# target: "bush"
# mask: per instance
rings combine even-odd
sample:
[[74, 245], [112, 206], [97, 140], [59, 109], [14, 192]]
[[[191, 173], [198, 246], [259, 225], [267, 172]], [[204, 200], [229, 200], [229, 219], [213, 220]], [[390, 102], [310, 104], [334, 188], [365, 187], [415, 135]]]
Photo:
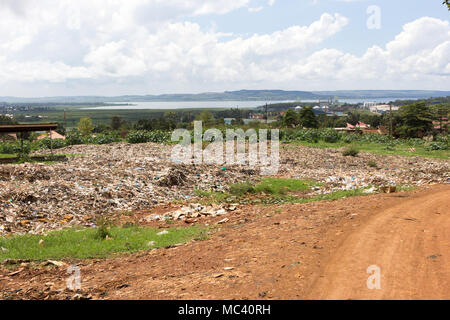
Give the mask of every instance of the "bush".
[[126, 142], [133, 144], [152, 142], [157, 143], [166, 143], [170, 141], [171, 135], [169, 132], [158, 130], [153, 131], [137, 130], [138, 131], [133, 131], [129, 132], [126, 138]]
[[66, 144], [69, 145], [80, 145], [84, 143], [83, 137], [81, 133], [79, 131], [75, 130], [73, 130], [66, 135]]
[[342, 153], [344, 157], [345, 156], [350, 156], [355, 157], [359, 154], [359, 150], [353, 146], [349, 146], [344, 149]]
[[434, 142], [424, 148], [428, 151], [446, 150], [449, 150], [449, 145], [445, 143], [441, 142]]
[[149, 138], [147, 134], [147, 131], [141, 130], [137, 130], [139, 131], [133, 131], [129, 132], [126, 138], [126, 141], [129, 143], [133, 144], [144, 143], [149, 142]]
[[45, 138], [38, 141], [37, 144], [39, 148], [47, 149], [51, 149], [51, 146], [53, 149], [57, 149], [64, 148], [66, 145], [66, 141], [61, 139], [55, 139], [51, 140], [50, 138]]
[[118, 133], [114, 132], [109, 133], [99, 134], [94, 137], [91, 137], [90, 142], [88, 143], [101, 145], [105, 144], [108, 144], [121, 141], [121, 139]]
[[230, 191], [230, 193], [236, 196], [239, 196], [250, 193], [255, 193], [255, 187], [249, 182], [245, 182], [247, 183], [241, 183], [233, 184], [229, 187]]
[[18, 148], [17, 147], [17, 143], [3, 142], [5, 143], [0, 143], [0, 153], [5, 154], [13, 154], [17, 153]]
[[329, 128], [322, 131], [321, 130], [320, 138], [324, 141], [328, 143], [336, 143], [340, 141], [342, 137], [340, 133], [333, 129]]
[[372, 168], [376, 168], [378, 167], [377, 163], [373, 160], [371, 160], [368, 162], [368, 166]]

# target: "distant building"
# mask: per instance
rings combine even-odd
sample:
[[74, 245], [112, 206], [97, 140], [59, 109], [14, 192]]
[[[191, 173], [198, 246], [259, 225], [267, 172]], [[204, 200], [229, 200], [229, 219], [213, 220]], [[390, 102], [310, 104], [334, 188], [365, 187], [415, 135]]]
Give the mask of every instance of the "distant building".
[[392, 111], [398, 111], [399, 109], [400, 108], [396, 106], [384, 105], [377, 105], [369, 107], [369, 110], [374, 113], [383, 114], [387, 112], [391, 112], [390, 111], [392, 107]]
[[236, 118], [224, 118], [224, 123], [228, 125], [231, 125], [233, 121], [236, 121]]
[[252, 114], [250, 118], [253, 119], [264, 119], [264, 115], [262, 114]]
[[297, 106], [296, 105], [295, 110], [298, 111], [302, 110], [302, 107], [301, 106]]
[[370, 109], [370, 108], [375, 106], [378, 104], [375, 102], [364, 102], [363, 107], [366, 109]]

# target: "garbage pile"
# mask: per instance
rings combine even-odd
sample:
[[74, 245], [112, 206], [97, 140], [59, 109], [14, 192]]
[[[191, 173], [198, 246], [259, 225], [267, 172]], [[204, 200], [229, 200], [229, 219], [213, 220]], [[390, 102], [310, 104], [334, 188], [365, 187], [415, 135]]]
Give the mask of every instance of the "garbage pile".
[[[221, 192], [226, 191], [229, 185], [240, 182], [255, 181], [260, 177], [260, 171], [243, 166], [185, 165], [171, 159], [172, 147], [153, 143], [130, 145], [123, 142], [109, 145], [84, 145], [67, 147], [57, 152], [68, 155], [69, 161], [50, 165], [34, 163], [0, 165], [0, 236], [10, 233], [41, 233], [74, 225], [91, 226], [95, 223], [94, 216], [120, 212], [150, 209], [163, 204], [169, 204], [176, 200], [195, 202], [195, 189]], [[420, 185], [450, 182], [449, 161], [445, 160], [376, 155], [361, 153], [356, 157], [344, 157], [338, 150], [309, 148], [289, 145], [280, 149], [280, 168], [278, 176], [319, 181], [324, 183], [315, 193], [322, 193], [361, 188], [372, 186], [379, 187], [389, 185]], [[190, 207], [172, 214], [178, 219], [183, 217], [190, 218], [198, 214], [205, 215], [213, 212], [217, 215], [227, 208], [203, 208], [199, 210], [194, 210]]]
[[324, 149], [289, 146], [280, 151], [281, 162], [279, 175], [301, 179], [311, 179], [325, 183], [321, 189], [327, 192], [342, 190], [350, 190], [372, 186], [376, 187], [401, 185], [418, 186], [441, 183], [450, 183], [450, 162], [446, 160], [415, 157], [391, 156], [361, 153], [356, 157], [344, 157], [340, 151], [335, 149]]
[[188, 200], [195, 196], [194, 188], [216, 191], [224, 191], [229, 184], [254, 180], [258, 177], [259, 171], [249, 171], [239, 166], [226, 167], [206, 165], [184, 165], [170, 160], [171, 147], [151, 143], [147, 144], [131, 145], [121, 143], [104, 146], [72, 146], [58, 151], [69, 155], [69, 161], [50, 165], [35, 163], [0, 166], [0, 235], [8, 233], [40, 233], [73, 225], [92, 226], [94, 222], [94, 217], [111, 213], [147, 209], [177, 200]]
[[161, 215], [150, 215], [144, 219], [148, 222], [155, 221], [178, 220], [194, 219], [202, 217], [216, 217], [225, 215], [230, 212], [237, 211], [237, 205], [231, 204], [216, 205], [216, 204], [208, 206], [196, 203], [192, 203], [187, 206], [185, 206], [178, 210]]

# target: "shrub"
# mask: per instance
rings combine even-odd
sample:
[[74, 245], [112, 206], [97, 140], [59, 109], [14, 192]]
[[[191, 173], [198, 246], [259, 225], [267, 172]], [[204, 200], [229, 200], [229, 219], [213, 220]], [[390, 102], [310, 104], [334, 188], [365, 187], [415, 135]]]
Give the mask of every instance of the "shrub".
[[135, 130], [137, 131], [133, 131], [129, 132], [126, 138], [126, 141], [133, 144], [142, 143], [152, 142], [157, 143], [165, 143], [169, 141], [170, 141], [171, 135], [169, 132], [160, 130], [151, 131], [139, 130]]
[[328, 143], [336, 143], [340, 141], [342, 137], [340, 133], [333, 129], [329, 128], [328, 128], [320, 132], [322, 133], [320, 135], [320, 136], [322, 140]]
[[372, 168], [376, 168], [378, 167], [377, 163], [373, 160], [371, 160], [368, 162], [368, 166]]
[[231, 195], [232, 194], [238, 196], [250, 193], [255, 193], [255, 189], [253, 185], [249, 182], [244, 182], [246, 183], [239, 183], [233, 184], [229, 187]]
[[126, 141], [129, 143], [133, 144], [144, 143], [149, 142], [149, 138], [147, 134], [147, 131], [141, 130], [136, 130], [138, 131], [133, 131], [129, 132], [126, 138]]
[[48, 149], [49, 149], [52, 147], [53, 149], [57, 149], [64, 148], [66, 145], [66, 141], [61, 139], [55, 139], [51, 140], [50, 138], [45, 138], [38, 141], [37, 144], [39, 148]]
[[345, 156], [350, 156], [355, 157], [359, 154], [359, 150], [353, 146], [349, 146], [344, 149], [342, 153]]
[[447, 150], [449, 149], [449, 145], [445, 143], [441, 142], [434, 142], [424, 148], [428, 151], [446, 150]]
[[111, 133], [99, 134], [97, 136], [93, 137], [91, 137], [90, 143], [95, 144], [103, 145], [104, 144], [108, 144], [121, 141], [121, 139], [118, 133], [114, 132]]
[[80, 145], [84, 143], [82, 134], [78, 131], [77, 130], [73, 130], [66, 135], [66, 144], [69, 145]]

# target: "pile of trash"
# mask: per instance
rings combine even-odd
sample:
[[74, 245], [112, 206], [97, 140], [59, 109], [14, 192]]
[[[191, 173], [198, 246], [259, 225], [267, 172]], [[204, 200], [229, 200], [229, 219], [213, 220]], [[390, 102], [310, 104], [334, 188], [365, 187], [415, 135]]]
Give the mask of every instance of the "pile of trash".
[[194, 219], [202, 217], [216, 217], [225, 215], [230, 212], [236, 211], [238, 206], [233, 204], [209, 205], [204, 205], [196, 203], [192, 203], [178, 210], [161, 215], [150, 215], [144, 219], [148, 222], [155, 221], [178, 220]]
[[446, 160], [415, 157], [391, 156], [361, 153], [356, 157], [344, 157], [339, 150], [288, 146], [280, 152], [281, 160], [279, 175], [301, 179], [311, 179], [325, 183], [321, 191], [330, 192], [341, 190], [350, 190], [369, 187], [396, 186], [402, 185], [415, 186], [450, 183], [450, 162]]
[[[196, 199], [195, 189], [219, 192], [227, 191], [228, 185], [249, 181], [255, 181], [260, 178], [260, 170], [246, 167], [248, 166], [186, 165], [171, 159], [172, 147], [155, 143], [137, 144], [116, 143], [108, 145], [89, 145], [71, 146], [57, 151], [68, 156], [68, 161], [49, 165], [34, 163], [0, 165], [0, 236], [9, 233], [41, 233], [74, 225], [91, 226], [95, 223], [94, 216], [151, 209], [160, 205], [172, 203], [176, 200], [188, 202]], [[388, 185], [420, 185], [450, 182], [449, 162], [445, 160], [367, 154], [362, 152], [356, 157], [344, 157], [338, 150], [311, 148], [289, 145], [280, 149], [280, 168], [278, 176], [319, 181], [324, 183], [315, 193], [323, 193], [373, 186], [377, 188]], [[219, 214], [227, 208], [204, 208], [195, 211], [190, 207], [174, 213], [173, 217], [190, 218], [196, 215]]]
[[225, 191], [229, 184], [255, 180], [259, 174], [258, 170], [248, 171], [244, 166], [233, 166], [227, 167], [207, 165], [185, 165], [170, 160], [171, 147], [152, 143], [133, 145], [121, 143], [112, 145], [94, 146], [90, 145], [72, 146], [58, 151], [69, 155], [69, 162], [50, 164], [28, 163], [16, 165], [0, 165], [0, 235], [8, 233], [43, 233], [47, 231], [75, 225], [92, 226], [95, 222], [94, 216], [138, 210], [152, 209], [157, 206], [175, 201], [187, 201], [195, 197], [194, 189], [217, 191]]

